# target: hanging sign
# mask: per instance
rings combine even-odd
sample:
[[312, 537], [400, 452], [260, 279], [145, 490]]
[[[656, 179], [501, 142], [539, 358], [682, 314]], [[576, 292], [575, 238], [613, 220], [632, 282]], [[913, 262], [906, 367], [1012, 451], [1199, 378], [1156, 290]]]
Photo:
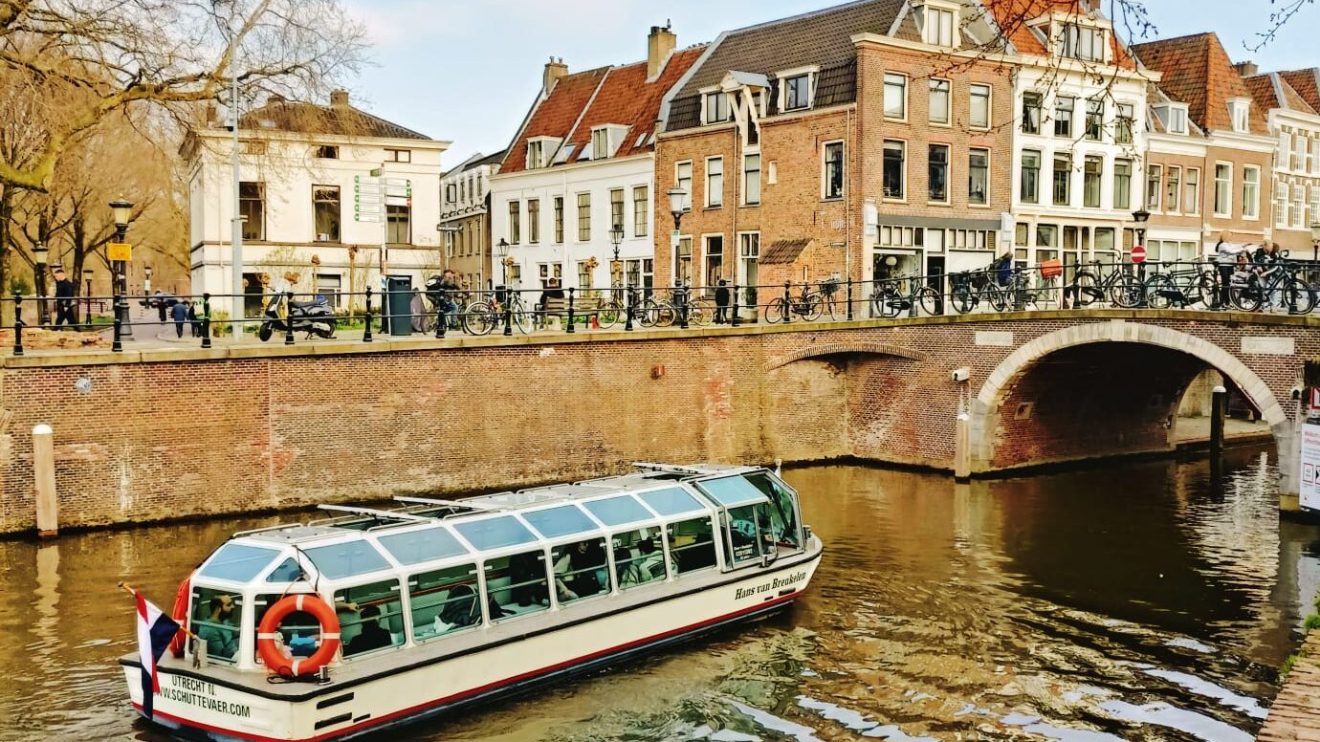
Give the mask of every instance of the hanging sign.
[[1300, 506], [1305, 510], [1320, 511], [1320, 425], [1308, 424], [1302, 425], [1301, 438], [1301, 449]]
[[132, 249], [131, 245], [127, 243], [112, 243], [107, 244], [107, 259], [111, 261], [132, 261], [131, 255]]

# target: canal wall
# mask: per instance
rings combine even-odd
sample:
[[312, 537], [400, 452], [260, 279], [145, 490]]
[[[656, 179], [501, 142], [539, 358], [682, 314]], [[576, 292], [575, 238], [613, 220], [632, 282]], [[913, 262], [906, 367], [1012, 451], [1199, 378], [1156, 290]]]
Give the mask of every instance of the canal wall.
[[[1089, 313], [977, 319], [929, 318], [913, 321], [732, 328], [561, 336], [256, 346], [180, 351], [51, 353], [4, 359], [0, 377], [0, 533], [29, 532], [35, 524], [32, 428], [41, 423], [53, 427], [61, 527], [89, 527], [380, 499], [411, 493], [452, 494], [604, 475], [626, 469], [632, 461], [809, 462], [843, 457], [952, 470], [961, 454], [972, 459], [977, 474], [1054, 462], [1174, 449], [1170, 421], [1183, 401], [1181, 392], [1206, 366], [1204, 347], [1172, 351], [1169, 339], [1190, 338], [1241, 362], [1225, 369], [1278, 432], [1290, 424], [1279, 403], [1300, 376], [1300, 357], [1320, 356], [1318, 325], [1305, 319], [1260, 317], [1250, 325], [1188, 320], [1189, 313]], [[971, 450], [957, 450], [955, 428], [960, 411], [972, 418]], [[1293, 354], [1241, 354], [1242, 347], [1281, 348], [1286, 343]], [[1132, 334], [1117, 353], [1110, 333]], [[1022, 350], [1040, 349], [1040, 357], [1024, 365]], [[957, 369], [968, 369], [968, 383], [953, 380]]]

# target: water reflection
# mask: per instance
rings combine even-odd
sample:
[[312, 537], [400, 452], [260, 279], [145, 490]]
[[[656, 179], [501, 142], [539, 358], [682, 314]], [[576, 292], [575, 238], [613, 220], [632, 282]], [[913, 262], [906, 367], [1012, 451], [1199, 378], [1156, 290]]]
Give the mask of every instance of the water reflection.
[[[886, 739], [1249, 740], [1276, 690], [1274, 670], [1297, 643], [1296, 629], [1320, 581], [1320, 528], [1278, 520], [1272, 465], [1262, 453], [1232, 453], [1217, 484], [1205, 464], [1153, 463], [957, 487], [943, 477], [856, 467], [811, 467], [786, 473], [805, 495], [808, 520], [828, 543], [827, 558], [808, 596], [789, 614], [582, 681], [548, 689], [530, 698], [407, 731], [409, 740], [718, 740]], [[114, 589], [118, 579], [130, 581], [167, 605], [180, 577], [228, 534], [262, 520], [76, 536], [51, 546], [0, 542], [0, 569], [9, 594], [33, 598], [0, 603], [0, 673], [32, 682], [6, 683], [0, 693], [0, 739], [163, 738], [132, 722], [115, 658], [133, 648], [131, 603]]]

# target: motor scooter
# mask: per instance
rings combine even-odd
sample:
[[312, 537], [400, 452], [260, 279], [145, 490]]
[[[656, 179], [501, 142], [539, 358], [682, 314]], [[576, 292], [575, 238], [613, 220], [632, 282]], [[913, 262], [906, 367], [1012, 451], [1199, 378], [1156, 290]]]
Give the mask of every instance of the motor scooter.
[[306, 332], [308, 340], [314, 336], [326, 339], [333, 338], [337, 325], [337, 318], [327, 298], [319, 295], [311, 302], [288, 301], [287, 320], [279, 316], [278, 310], [283, 297], [277, 294], [266, 306], [265, 315], [258, 332], [259, 339], [263, 342], [268, 342], [275, 332], [288, 332], [291, 325], [293, 332]]

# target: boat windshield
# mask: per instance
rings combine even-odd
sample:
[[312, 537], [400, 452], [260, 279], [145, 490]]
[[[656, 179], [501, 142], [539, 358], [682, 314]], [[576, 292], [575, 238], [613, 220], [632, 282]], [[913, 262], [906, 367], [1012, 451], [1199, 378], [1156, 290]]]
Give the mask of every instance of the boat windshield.
[[380, 542], [401, 564], [412, 565], [442, 560], [466, 554], [468, 550], [445, 528], [428, 528], [405, 533], [395, 534], [379, 537]]
[[340, 579], [390, 569], [389, 563], [369, 542], [359, 539], [339, 544], [305, 549], [304, 552], [316, 567], [322, 576], [331, 579]]
[[198, 575], [204, 578], [244, 583], [256, 577], [279, 556], [280, 551], [230, 542], [221, 548], [205, 563]]
[[707, 509], [694, 497], [686, 491], [680, 488], [669, 488], [661, 490], [640, 493], [638, 496], [649, 506], [663, 517], [670, 517], [703, 512]]
[[739, 475], [719, 479], [707, 480], [697, 483], [698, 487], [720, 505], [730, 509], [744, 506], [761, 504], [769, 502], [768, 496], [743, 476]]

